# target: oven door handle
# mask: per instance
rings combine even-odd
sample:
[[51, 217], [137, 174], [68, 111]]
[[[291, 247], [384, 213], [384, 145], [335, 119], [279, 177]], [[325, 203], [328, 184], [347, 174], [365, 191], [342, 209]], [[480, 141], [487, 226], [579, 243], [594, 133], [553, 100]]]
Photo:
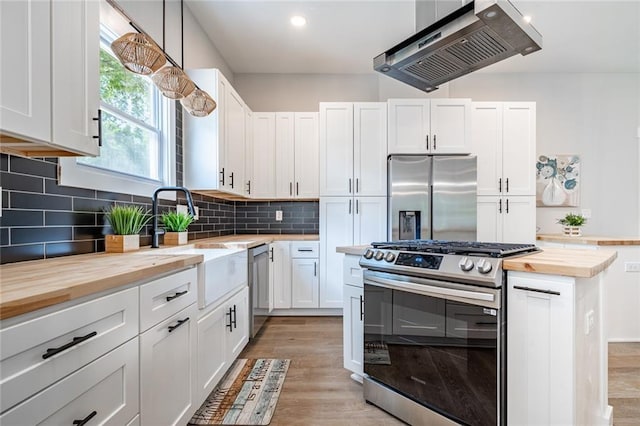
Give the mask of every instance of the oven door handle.
[[393, 280], [379, 277], [372, 277], [370, 276], [365, 279], [364, 283], [392, 289], [408, 291], [420, 294], [429, 294], [447, 296], [452, 296], [471, 300], [475, 300], [491, 302], [495, 302], [495, 295], [491, 293], [487, 293], [449, 288], [437, 286], [411, 283], [410, 282]]

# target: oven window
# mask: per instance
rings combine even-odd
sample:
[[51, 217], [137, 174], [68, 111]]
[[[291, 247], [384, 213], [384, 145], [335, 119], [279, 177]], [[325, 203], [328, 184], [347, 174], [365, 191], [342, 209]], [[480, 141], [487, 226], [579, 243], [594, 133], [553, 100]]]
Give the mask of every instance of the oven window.
[[497, 425], [499, 372], [498, 363], [498, 346], [500, 311], [479, 306], [364, 284], [365, 307], [364, 312], [364, 370], [371, 378], [420, 403], [460, 423], [478, 425]]

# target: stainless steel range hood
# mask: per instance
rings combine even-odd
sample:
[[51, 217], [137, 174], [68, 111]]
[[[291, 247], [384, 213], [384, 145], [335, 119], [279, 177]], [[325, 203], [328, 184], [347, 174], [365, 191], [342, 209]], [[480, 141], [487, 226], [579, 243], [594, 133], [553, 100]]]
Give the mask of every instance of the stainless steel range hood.
[[437, 89], [439, 85], [517, 54], [527, 55], [542, 49], [542, 36], [508, 0], [476, 0], [471, 2], [422, 30], [413, 36], [374, 58], [373, 63], [375, 70], [426, 92], [430, 92]]

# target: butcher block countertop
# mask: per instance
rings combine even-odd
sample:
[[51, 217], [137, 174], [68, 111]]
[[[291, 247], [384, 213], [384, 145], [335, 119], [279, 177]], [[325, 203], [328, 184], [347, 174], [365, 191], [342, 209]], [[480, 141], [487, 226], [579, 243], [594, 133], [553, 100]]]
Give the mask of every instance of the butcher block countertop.
[[537, 240], [544, 241], [566, 244], [575, 244], [588, 245], [607, 246], [636, 245], [640, 245], [640, 237], [631, 238], [619, 237], [591, 236], [568, 236], [561, 234], [537, 234]]
[[[204, 260], [203, 254], [152, 254], [136, 255], [137, 251], [127, 253], [100, 253], [68, 256], [51, 259], [20, 262], [0, 266], [0, 319], [9, 318], [50, 306], [148, 279], [200, 263]], [[250, 248], [277, 240], [291, 241], [318, 241], [318, 235], [295, 235], [232, 235], [192, 241], [188, 246], [200, 248]], [[155, 250], [147, 247], [140, 251], [148, 251]]]
[[[503, 270], [517, 271], [585, 278], [590, 278], [605, 270], [617, 258], [617, 253], [612, 250], [600, 250], [549, 248], [544, 248], [542, 251], [518, 257], [508, 258], [503, 259]], [[369, 246], [363, 245], [361, 246], [345, 246], [336, 248], [336, 252], [361, 256]]]

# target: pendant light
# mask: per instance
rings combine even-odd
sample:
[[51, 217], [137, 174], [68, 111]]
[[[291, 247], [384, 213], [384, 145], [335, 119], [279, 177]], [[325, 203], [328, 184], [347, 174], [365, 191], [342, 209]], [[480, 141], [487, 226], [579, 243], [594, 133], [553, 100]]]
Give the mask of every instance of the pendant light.
[[190, 95], [180, 100], [180, 102], [189, 114], [196, 117], [203, 117], [208, 115], [215, 110], [217, 104], [208, 94], [200, 89], [195, 89]]
[[112, 51], [125, 68], [135, 73], [143, 75], [148, 75], [154, 73], [166, 64], [166, 59], [164, 54], [157, 45], [144, 34], [131, 32], [124, 35], [115, 40], [111, 45]]

